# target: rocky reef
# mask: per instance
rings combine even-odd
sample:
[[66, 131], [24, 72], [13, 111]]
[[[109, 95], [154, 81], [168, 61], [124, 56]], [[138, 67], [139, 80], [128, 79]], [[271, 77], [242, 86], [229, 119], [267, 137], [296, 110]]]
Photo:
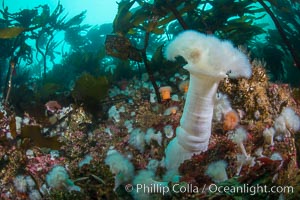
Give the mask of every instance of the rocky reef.
[[[99, 199], [114, 199], [118, 198], [131, 199], [150, 199], [154, 198], [187, 199], [201, 198], [206, 199], [235, 199], [240, 197], [251, 198], [254, 190], [246, 192], [234, 192], [233, 188], [244, 187], [253, 188], [259, 185], [269, 188], [276, 186], [282, 192], [261, 192], [255, 195], [260, 198], [278, 198], [283, 196], [287, 199], [294, 199], [299, 197], [299, 141], [299, 104], [296, 90], [292, 89], [289, 85], [269, 82], [264, 69], [259, 61], [252, 61], [252, 75], [250, 79], [239, 78], [235, 80], [225, 79], [220, 83], [217, 95], [227, 96], [227, 100], [239, 118], [229, 117], [224, 113], [213, 119], [208, 151], [194, 156], [180, 165], [178, 179], [164, 183], [166, 172], [164, 164], [164, 152], [169, 141], [175, 137], [175, 131], [181, 117], [186, 95], [180, 84], [188, 77], [177, 73], [170, 78], [171, 96], [159, 105], [151, 95], [151, 85], [145, 74], [144, 80], [132, 79], [123, 88], [113, 87], [109, 89], [109, 98], [114, 100], [103, 106], [108, 112], [107, 118], [93, 123], [92, 118], [84, 108], [71, 105], [67, 107], [55, 106], [52, 101], [45, 110], [51, 111], [43, 121], [28, 116], [18, 117], [1, 107], [0, 119], [1, 129], [0, 157], [1, 169], [1, 185], [0, 190], [2, 199], [30, 199], [37, 195], [36, 199], [94, 199], [95, 195]], [[153, 187], [155, 183], [160, 186], [161, 190], [153, 188], [152, 192], [137, 192], [137, 184], [145, 184], [144, 187]], [[212, 186], [220, 188], [226, 186], [232, 188], [231, 192], [215, 191]], [[114, 162], [107, 160], [117, 151], [119, 160]], [[55, 166], [59, 166], [64, 169], [53, 175]], [[35, 132], [41, 135], [39, 140], [29, 135]], [[56, 182], [48, 181], [50, 175], [55, 177]], [[165, 188], [169, 188], [168, 193], [158, 192]], [[285, 190], [287, 186], [293, 187], [293, 192]], [[226, 104], [219, 99], [216, 103]], [[57, 120], [51, 120], [55, 115]], [[241, 148], [241, 144], [244, 148], [244, 154]], [[138, 174], [144, 174], [143, 179]], [[181, 192], [180, 188], [186, 188]]]

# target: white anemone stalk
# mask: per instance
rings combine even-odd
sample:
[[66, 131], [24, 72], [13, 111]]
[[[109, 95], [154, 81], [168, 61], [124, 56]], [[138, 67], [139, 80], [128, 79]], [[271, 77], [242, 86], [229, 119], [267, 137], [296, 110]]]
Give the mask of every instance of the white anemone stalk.
[[193, 154], [198, 154], [207, 150], [211, 133], [211, 125], [216, 94], [219, 82], [227, 76], [232, 77], [251, 77], [251, 66], [246, 55], [236, 48], [228, 41], [222, 41], [215, 37], [210, 35], [206, 35], [192, 30], [188, 30], [180, 34], [172, 41], [168, 44], [165, 50], [165, 55], [168, 60], [175, 60], [176, 57], [181, 56], [185, 59], [187, 63], [184, 67], [190, 74], [190, 81], [183, 113], [180, 121], [180, 125], [176, 130], [176, 136], [168, 145], [166, 149], [166, 168], [170, 171], [172, 170], [177, 172], [179, 166], [183, 161], [191, 158]]

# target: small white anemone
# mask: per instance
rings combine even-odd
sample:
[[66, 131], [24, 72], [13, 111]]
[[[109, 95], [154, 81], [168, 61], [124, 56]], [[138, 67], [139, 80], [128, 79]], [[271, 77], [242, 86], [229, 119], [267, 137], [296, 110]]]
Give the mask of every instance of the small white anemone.
[[245, 129], [241, 127], [240, 127], [236, 129], [234, 133], [229, 136], [229, 137], [234, 143], [238, 145], [242, 153], [247, 157], [248, 157], [248, 155], [246, 151], [243, 143], [247, 138], [247, 133]]
[[174, 101], [178, 102], [179, 100], [179, 98], [177, 94], [175, 94], [171, 96], [171, 100]]
[[255, 165], [255, 158], [250, 156], [246, 156], [243, 154], [237, 154], [237, 170], [236, 175], [239, 175], [243, 166], [248, 165], [251, 167]]
[[300, 130], [300, 117], [297, 115], [293, 109], [289, 107], [285, 107], [281, 113], [275, 120], [274, 125], [275, 129], [278, 134], [283, 134], [289, 136], [290, 136], [290, 132], [289, 132], [288, 128], [292, 130], [292, 131], [296, 131]]
[[274, 140], [273, 140], [275, 133], [275, 129], [271, 127], [272, 128], [266, 128], [263, 132], [264, 139], [266, 143], [270, 144], [272, 147], [274, 144]]
[[256, 149], [255, 154], [256, 156], [261, 157], [265, 157], [263, 154], [263, 149], [264, 148], [260, 147]]
[[283, 116], [280, 116], [276, 118], [274, 123], [274, 127], [277, 133], [282, 134], [280, 133], [285, 133], [287, 129], [286, 128], [286, 124]]
[[172, 138], [174, 134], [174, 131], [172, 125], [166, 125], [164, 128], [164, 132], [166, 137], [168, 138]]
[[213, 119], [218, 121], [219, 122], [220, 122], [224, 114], [225, 114], [231, 110], [232, 110], [230, 103], [226, 94], [218, 93], [217, 92], [215, 101], [214, 112]]
[[120, 116], [119, 112], [116, 107], [117, 106], [112, 106], [108, 111], [108, 117], [113, 119], [115, 122], [119, 122], [120, 120]]
[[128, 182], [133, 178], [134, 174], [134, 168], [133, 164], [129, 161], [129, 159], [124, 156], [117, 151], [113, 149], [112, 149], [107, 152], [107, 156], [105, 160], [105, 164], [108, 165], [112, 174], [115, 174], [115, 185], [114, 189], [116, 189], [122, 184]]
[[72, 180], [70, 179], [66, 169], [62, 166], [56, 165], [50, 170], [46, 176], [46, 181], [47, 185], [51, 188], [59, 189], [66, 188], [69, 190], [75, 190], [79, 191], [80, 189], [80, 187], [76, 186]]
[[130, 132], [134, 129], [133, 128], [132, 120], [127, 120], [124, 122], [124, 126], [127, 128], [128, 132]]
[[15, 189], [19, 192], [24, 193], [26, 192], [27, 188], [27, 186], [26, 177], [22, 175], [17, 175], [19, 176], [16, 176], [13, 182], [14, 182]]
[[150, 98], [149, 96], [150, 100], [149, 98], [150, 103], [156, 103], [157, 101], [156, 94], [154, 93], [150, 93]]
[[36, 184], [32, 178], [31, 176], [27, 176], [25, 177], [27, 185], [30, 191], [31, 190], [36, 186]]
[[135, 129], [130, 133], [129, 144], [142, 153], [144, 152], [145, 146], [145, 133], [138, 128]]
[[300, 117], [297, 115], [296, 115], [295, 111], [291, 108], [290, 107], [286, 107], [286, 109], [285, 107], [281, 113], [281, 117], [282, 115], [284, 119], [287, 126], [294, 131], [298, 131], [300, 128]]
[[153, 140], [156, 141], [161, 147], [162, 141], [162, 134], [159, 130], [156, 134], [155, 131], [153, 128], [148, 128], [150, 129], [147, 129], [145, 137], [145, 141], [149, 146], [152, 139]]
[[85, 165], [89, 165], [92, 160], [93, 160], [93, 157], [89, 154], [88, 154], [84, 156], [83, 160], [82, 160], [78, 163], [78, 167], [80, 168]]
[[277, 152], [275, 152], [271, 155], [270, 159], [275, 160], [281, 160], [282, 162], [283, 159], [281, 155]]
[[15, 118], [16, 125], [16, 129], [17, 133], [21, 133], [21, 128], [23, 119], [21, 117], [17, 116]]
[[209, 165], [205, 173], [207, 175], [216, 183], [219, 183], [224, 181], [228, 179], [227, 173], [226, 171], [227, 163], [223, 160], [219, 160], [221, 161], [217, 161], [210, 164]]

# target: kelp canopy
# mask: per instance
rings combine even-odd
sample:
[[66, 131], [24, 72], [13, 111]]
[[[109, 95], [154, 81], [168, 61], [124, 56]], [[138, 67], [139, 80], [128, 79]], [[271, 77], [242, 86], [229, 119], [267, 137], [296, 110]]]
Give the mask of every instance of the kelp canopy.
[[[99, 65], [100, 61], [104, 56], [103, 42], [104, 32], [102, 26], [81, 25], [86, 14], [86, 10], [70, 18], [66, 13], [63, 6], [59, 3], [52, 11], [48, 5], [40, 5], [31, 9], [24, 9], [14, 13], [10, 12], [3, 1], [2, 8], [0, 11], [1, 16], [0, 23], [0, 68], [1, 92], [5, 98], [5, 104], [9, 102], [18, 110], [23, 112], [26, 104], [31, 105], [29, 102], [43, 103], [59, 94], [63, 94], [70, 93], [70, 87], [83, 72], [91, 73], [97, 78], [101, 75]], [[32, 84], [36, 85], [33, 88], [28, 86]]]
[[[266, 41], [258, 50], [257, 46], [263, 40], [268, 40], [273, 46], [274, 51], [277, 51], [286, 56], [279, 58], [279, 62], [282, 66], [277, 66], [277, 69], [271, 69], [272, 59], [262, 53], [259, 57], [266, 61], [266, 67], [270, 69], [272, 80], [277, 81], [289, 81], [290, 74], [285, 71], [290, 70], [283, 66], [286, 62], [294, 62], [294, 65], [299, 68], [299, 36], [299, 20], [294, 20], [299, 18], [299, 1], [272, 0], [268, 1], [244, 0], [240, 1], [230, 0], [215, 1], [199, 0], [184, 1], [178, 0], [157, 0], [151, 1], [131, 0], [124, 0], [118, 3], [119, 9], [113, 24], [115, 38], [112, 42], [110, 35], [106, 45], [108, 54], [123, 59], [125, 54], [125, 59], [137, 60], [146, 50], [149, 60], [156, 50], [160, 51], [159, 46], [163, 44], [184, 29], [194, 29], [204, 33], [217, 35], [218, 37], [231, 40], [236, 45], [242, 45], [247, 47], [253, 57], [257, 57], [258, 52], [269, 45]], [[126, 41], [126, 53], [122, 49], [122, 43], [117, 42], [128, 39], [132, 42], [129, 46]], [[152, 66], [156, 71], [155, 64], [158, 57], [152, 56]], [[270, 17], [268, 23], [262, 23], [262, 19]], [[140, 50], [140, 56], [129, 56], [132, 55], [137, 55], [137, 49]], [[293, 79], [293, 84], [299, 84], [299, 82]], [[298, 69], [292, 69], [293, 72], [299, 73]], [[275, 29], [269, 28], [275, 23]], [[280, 77], [277, 73], [281, 73]]]
[[[243, 45], [253, 57], [264, 59], [272, 81], [288, 81], [296, 85], [300, 83], [295, 80], [300, 71], [289, 66], [293, 65], [298, 66], [299, 50], [299, 11], [299, 1], [270, 0], [266, 1], [254, 0], [224, 0], [220, 1], [208, 0], [193, 0], [189, 1], [173, 0], [155, 0], [151, 1], [135, 0], [123, 0], [118, 3], [118, 12], [111, 26], [114, 35], [105, 36], [112, 31], [106, 31], [99, 26], [81, 25], [86, 13], [85, 11], [71, 18], [66, 15], [60, 2], [52, 12], [48, 5], [41, 5], [31, 9], [25, 9], [12, 14], [3, 2], [1, 13], [0, 30], [1, 56], [2, 60], [14, 58], [25, 61], [29, 69], [39, 76], [45, 78], [52, 67], [58, 64], [57, 58], [62, 57], [66, 58], [69, 53], [78, 55], [93, 51], [99, 56], [99, 62], [104, 56], [103, 42], [106, 36], [106, 55], [111, 55], [116, 58], [141, 62], [140, 67], [145, 68], [146, 72], [159, 71], [165, 73], [159, 66], [167, 64], [161, 55], [162, 46], [175, 35], [185, 29], [194, 29], [204, 33], [217, 35], [218, 37], [231, 40], [236, 45]], [[270, 17], [269, 25], [260, 20], [265, 18]], [[278, 54], [276, 62], [268, 55]], [[71, 45], [71, 51], [64, 49], [65, 44]], [[63, 40], [58, 36], [61, 32], [65, 34]], [[274, 29], [269, 28], [271, 23], [276, 25]], [[105, 66], [99, 66], [106, 72]], [[1, 67], [2, 74], [6, 71]], [[264, 43], [262, 39], [269, 41]], [[156, 87], [153, 79], [152, 84]]]

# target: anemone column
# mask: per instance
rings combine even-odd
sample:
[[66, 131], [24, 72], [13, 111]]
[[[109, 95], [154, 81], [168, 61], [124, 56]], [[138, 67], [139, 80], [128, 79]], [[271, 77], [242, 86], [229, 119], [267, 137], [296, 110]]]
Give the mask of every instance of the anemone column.
[[219, 82], [219, 79], [211, 78], [201, 74], [199, 75], [193, 75], [191, 72], [190, 79], [190, 83], [184, 108], [183, 114], [180, 121], [180, 125], [177, 130], [176, 133], [179, 140], [179, 144], [186, 149], [191, 151], [198, 152], [207, 151], [208, 141], [210, 137], [211, 129], [211, 124], [214, 106], [214, 101]]

